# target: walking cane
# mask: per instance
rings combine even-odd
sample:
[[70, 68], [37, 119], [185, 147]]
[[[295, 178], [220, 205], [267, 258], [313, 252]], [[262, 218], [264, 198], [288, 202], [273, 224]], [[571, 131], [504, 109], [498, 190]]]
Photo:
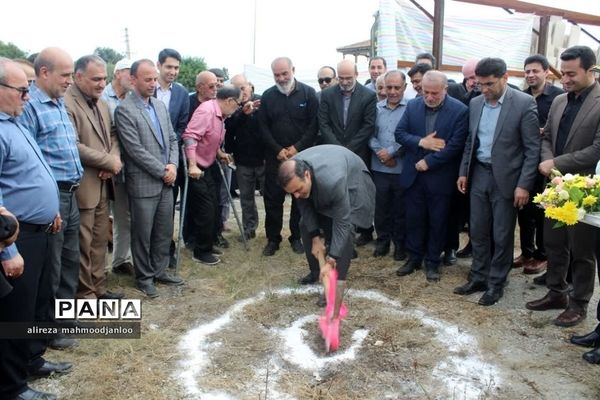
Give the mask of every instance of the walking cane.
[[189, 179], [188, 172], [187, 160], [185, 154], [184, 146], [182, 144], [181, 150], [183, 163], [184, 173], [184, 187], [180, 204], [180, 217], [179, 226], [176, 249], [176, 259], [175, 274], [178, 275], [180, 261], [181, 243], [183, 239], [183, 228], [186, 210], [187, 196]]
[[241, 221], [240, 220], [232, 197], [230, 192], [230, 188], [228, 183], [224, 172], [222, 168], [221, 162], [217, 161], [222, 179], [225, 186], [230, 203], [241, 235], [245, 250], [248, 251], [248, 247], [247, 242]]

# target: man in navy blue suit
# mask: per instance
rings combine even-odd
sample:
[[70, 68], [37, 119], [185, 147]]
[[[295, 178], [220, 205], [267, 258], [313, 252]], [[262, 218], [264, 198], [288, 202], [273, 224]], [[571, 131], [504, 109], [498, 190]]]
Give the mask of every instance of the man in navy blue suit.
[[[166, 48], [161, 50], [158, 56], [157, 67], [159, 74], [156, 88], [154, 96], [163, 102], [168, 110], [172, 126], [178, 141], [178, 149], [180, 149], [182, 143], [181, 136], [187, 125], [189, 110], [189, 97], [188, 92], [185, 87], [175, 81], [178, 77], [181, 61], [182, 59], [180, 53], [173, 49]], [[173, 188], [174, 192], [174, 206], [175, 204], [180, 187], [182, 195], [185, 175], [183, 171], [182, 153], [178, 150], [179, 154], [179, 169], [177, 173], [177, 181]], [[170, 251], [170, 258], [169, 267], [174, 269], [176, 262], [175, 255], [175, 244], [172, 240]]]
[[440, 256], [444, 246], [449, 205], [458, 173], [459, 164], [468, 131], [468, 108], [459, 101], [447, 95], [447, 78], [443, 73], [433, 70], [425, 73], [422, 80], [422, 95], [410, 101], [395, 133], [396, 141], [402, 145], [406, 152], [403, 161], [403, 169], [400, 178], [400, 186], [406, 189], [405, 204], [407, 210], [411, 210], [406, 217], [406, 245], [409, 259], [396, 273], [400, 276], [410, 274], [420, 267], [424, 259], [426, 268], [426, 277], [428, 281], [439, 281]]

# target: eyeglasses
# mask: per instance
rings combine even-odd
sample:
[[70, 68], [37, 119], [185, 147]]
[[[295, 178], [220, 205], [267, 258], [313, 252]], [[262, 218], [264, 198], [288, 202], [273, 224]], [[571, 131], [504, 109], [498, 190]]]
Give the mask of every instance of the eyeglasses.
[[29, 88], [20, 87], [16, 87], [12, 86], [2, 83], [0, 83], [0, 86], [3, 86], [8, 88], [13, 89], [21, 93], [21, 99], [24, 101], [29, 92]]
[[330, 77], [326, 77], [324, 78], [318, 78], [318, 83], [321, 84], [325, 83], [329, 84], [334, 79]]
[[232, 100], [236, 103], [237, 107], [237, 108], [241, 108], [242, 106], [242, 104], [236, 99], [232, 97], [233, 98], [229, 98]]

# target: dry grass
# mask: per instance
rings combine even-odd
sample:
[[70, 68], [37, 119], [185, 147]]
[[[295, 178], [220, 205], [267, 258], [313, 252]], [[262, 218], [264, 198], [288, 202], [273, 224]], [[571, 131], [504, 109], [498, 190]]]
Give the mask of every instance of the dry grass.
[[[141, 340], [82, 340], [75, 350], [60, 352], [48, 350], [47, 359], [74, 361], [74, 371], [67, 375], [35, 382], [33, 387], [58, 393], [62, 399], [188, 399], [174, 373], [182, 356], [177, 348], [178, 340], [188, 329], [217, 318], [238, 301], [265, 291], [265, 299], [247, 306], [230, 324], [209, 339], [222, 344], [210, 354], [210, 363], [198, 380], [202, 387], [211, 390], [223, 389], [241, 399], [270, 399], [275, 390], [303, 399], [445, 399], [462, 400], [470, 397], [462, 387], [449, 388], [431, 375], [437, 363], [452, 353], [442, 342], [435, 329], [410, 314], [391, 312], [385, 304], [349, 296], [350, 314], [342, 326], [342, 351], [350, 345], [350, 338], [355, 329], [370, 329], [355, 361], [333, 365], [316, 376], [286, 361], [273, 330], [285, 328], [304, 315], [318, 313], [315, 295], [279, 296], [271, 291], [285, 287], [297, 287], [296, 279], [308, 271], [303, 257], [293, 254], [286, 240], [275, 257], [260, 256], [266, 241], [262, 232], [252, 242], [247, 252], [237, 240], [239, 232], [226, 232], [231, 245], [217, 267], [201, 266], [191, 262], [190, 253], [184, 249], [181, 274], [187, 282], [183, 288], [159, 287], [161, 298], [143, 301], [143, 331]], [[483, 373], [469, 378], [480, 383], [479, 399], [596, 399], [600, 397], [600, 382], [596, 379], [597, 369], [580, 360], [583, 350], [565, 343], [571, 333], [591, 330], [595, 324], [592, 317], [577, 329], [560, 329], [550, 324], [556, 312], [534, 313], [524, 310], [524, 302], [542, 296], [546, 291], [531, 285], [530, 278], [514, 270], [504, 299], [496, 306], [485, 308], [477, 305], [477, 295], [465, 297], [452, 295], [452, 288], [463, 283], [468, 271], [467, 261], [443, 270], [441, 283], [427, 284], [422, 271], [400, 279], [394, 273], [398, 265], [389, 257], [377, 259], [371, 257], [372, 247], [359, 248], [359, 259], [353, 262], [348, 281], [350, 288], [376, 290], [402, 303], [402, 311], [419, 310], [431, 318], [455, 324], [475, 338], [472, 348], [484, 361], [498, 366], [502, 376], [491, 377]], [[140, 297], [132, 287], [133, 278], [110, 275], [110, 288], [124, 290], [127, 297]], [[308, 344], [315, 353], [323, 355], [323, 346], [317, 328], [315, 324], [305, 326]], [[464, 349], [454, 355], [463, 360], [470, 352]], [[271, 378], [265, 382], [267, 369]]]

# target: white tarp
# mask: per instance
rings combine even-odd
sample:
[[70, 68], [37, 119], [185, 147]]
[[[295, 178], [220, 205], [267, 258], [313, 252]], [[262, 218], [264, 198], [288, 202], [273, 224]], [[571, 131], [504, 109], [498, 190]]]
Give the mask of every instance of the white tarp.
[[[484, 14], [473, 17], [459, 16], [446, 12], [444, 23], [443, 48], [443, 64], [452, 65], [462, 65], [467, 59], [489, 57], [500, 57], [505, 61], [510, 69], [521, 69], [525, 58], [530, 55], [530, 49], [534, 16], [527, 14], [516, 14], [499, 17], [487, 18]], [[380, 0], [379, 11], [378, 47], [377, 55], [385, 58], [388, 65], [396, 65], [397, 60], [412, 61], [418, 53], [432, 51], [432, 42], [433, 22], [420, 10], [407, 0]], [[485, 12], [484, 6], [481, 13]]]

